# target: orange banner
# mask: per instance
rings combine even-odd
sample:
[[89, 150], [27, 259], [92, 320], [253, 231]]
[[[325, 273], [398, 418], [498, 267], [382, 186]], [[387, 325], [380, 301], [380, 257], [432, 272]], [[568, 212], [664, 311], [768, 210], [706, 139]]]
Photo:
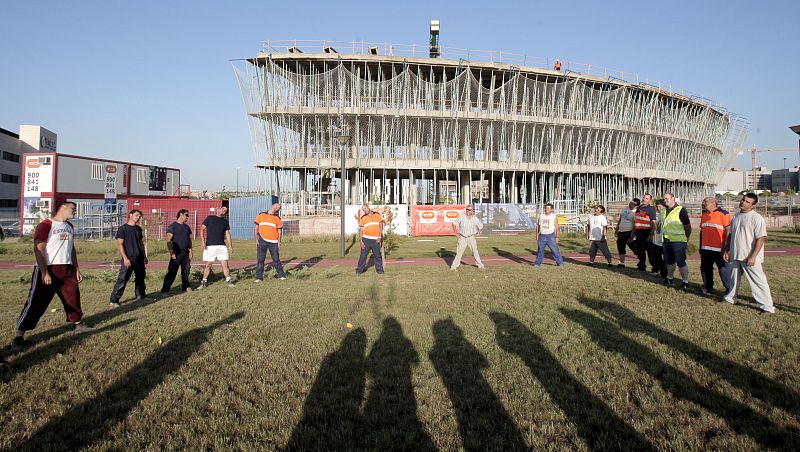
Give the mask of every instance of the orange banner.
[[453, 235], [452, 225], [464, 212], [466, 205], [412, 205], [410, 222], [413, 236]]

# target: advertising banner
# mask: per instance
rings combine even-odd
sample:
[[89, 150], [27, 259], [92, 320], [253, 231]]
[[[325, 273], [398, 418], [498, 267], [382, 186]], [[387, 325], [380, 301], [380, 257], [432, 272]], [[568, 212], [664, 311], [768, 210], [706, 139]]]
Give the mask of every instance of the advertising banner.
[[[384, 226], [384, 232], [390, 231], [400, 235], [408, 235], [408, 205], [404, 204], [396, 204], [392, 205], [370, 205], [371, 209], [382, 214], [382, 217], [388, 226]], [[358, 223], [358, 211], [362, 205], [345, 205], [345, 234], [352, 234], [358, 233], [359, 228]]]
[[43, 219], [50, 215], [52, 199], [48, 196], [43, 198], [42, 193], [50, 194], [53, 189], [52, 184], [53, 174], [52, 155], [24, 155], [24, 176], [22, 222], [22, 234], [26, 235], [32, 233], [36, 225]]
[[535, 231], [537, 218], [536, 205], [532, 204], [512, 204], [508, 203], [502, 204], [497, 203], [493, 204], [475, 204], [475, 215], [483, 222], [484, 226], [483, 235], [496, 234], [517, 234]]
[[466, 205], [416, 205], [411, 207], [411, 219], [412, 235], [417, 236], [452, 235], [452, 223], [458, 220], [459, 216], [464, 212]]
[[117, 193], [117, 169], [116, 165], [112, 164], [105, 164], [105, 184], [104, 197], [106, 205], [112, 205], [116, 203]]

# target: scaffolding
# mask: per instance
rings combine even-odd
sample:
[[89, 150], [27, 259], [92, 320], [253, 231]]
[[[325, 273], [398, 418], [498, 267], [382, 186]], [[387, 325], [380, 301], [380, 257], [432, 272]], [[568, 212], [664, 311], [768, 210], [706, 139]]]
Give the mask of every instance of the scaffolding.
[[[233, 61], [253, 137], [256, 166], [263, 168], [266, 185], [274, 192], [337, 192], [350, 202], [419, 203], [460, 202], [540, 203], [554, 199], [573, 199], [581, 206], [617, 201], [644, 194], [671, 192], [685, 199], [699, 199], [710, 192], [745, 140], [748, 121], [707, 100], [650, 83], [609, 76], [574, 72], [566, 61], [563, 73], [538, 67], [549, 64], [549, 59], [522, 58], [523, 66], [512, 66], [490, 52], [486, 62], [452, 58], [453, 50], [441, 47], [441, 58], [429, 59], [422, 46], [404, 55], [407, 46], [361, 44], [348, 47], [329, 41], [285, 41], [283, 48], [272, 41], [255, 58]], [[341, 148], [333, 136], [348, 129], [349, 142]], [[481, 56], [478, 52], [466, 51], [466, 57]], [[450, 196], [454, 184], [458, 189]]]

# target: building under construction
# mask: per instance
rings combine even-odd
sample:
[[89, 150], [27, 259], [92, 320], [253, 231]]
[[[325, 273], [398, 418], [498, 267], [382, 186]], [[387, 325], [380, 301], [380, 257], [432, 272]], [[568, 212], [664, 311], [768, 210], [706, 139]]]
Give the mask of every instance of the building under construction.
[[283, 200], [308, 206], [337, 203], [342, 186], [348, 203], [539, 203], [549, 200], [572, 199], [581, 207], [597, 202], [606, 203], [650, 193], [674, 192], [677, 196], [690, 199], [709, 194], [745, 138], [747, 121], [702, 98], [691, 96], [632, 74], [562, 60], [560, 70], [551, 69], [549, 60], [499, 52], [448, 49], [433, 42], [428, 46], [405, 46], [359, 42], [305, 41], [267, 41], [256, 57], [234, 62], [253, 136], [256, 166], [264, 169], [268, 191], [279, 192]]

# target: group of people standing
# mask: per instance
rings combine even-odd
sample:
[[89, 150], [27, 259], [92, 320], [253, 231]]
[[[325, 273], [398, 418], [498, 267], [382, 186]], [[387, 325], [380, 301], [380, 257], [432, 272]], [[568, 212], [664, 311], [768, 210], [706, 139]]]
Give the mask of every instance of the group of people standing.
[[[719, 206], [714, 196], [703, 199], [700, 223], [700, 252], [702, 285], [698, 291], [706, 296], [714, 293], [714, 271], [716, 266], [724, 289], [723, 301], [734, 305], [742, 276], [748, 278], [753, 296], [763, 313], [774, 313], [775, 309], [766, 277], [762, 267], [767, 232], [765, 219], [754, 210], [759, 196], [748, 192], [739, 203], [740, 211], [733, 216]], [[653, 195], [645, 194], [641, 201], [635, 197], [618, 215], [615, 235], [620, 267], [625, 267], [627, 250], [631, 249], [638, 258], [637, 269], [645, 273], [649, 262], [651, 273], [660, 275], [664, 284], [672, 287], [676, 268], [680, 273], [682, 289], [689, 289], [689, 270], [686, 262], [688, 241], [693, 230], [688, 212], [671, 193], [666, 193], [653, 207]], [[550, 249], [557, 266], [564, 264], [558, 245], [560, 232], [552, 204], [548, 203], [539, 217], [537, 227], [538, 250], [535, 265], [541, 265], [546, 247]], [[610, 226], [603, 206], [596, 206], [585, 228], [586, 238], [590, 241], [588, 266], [593, 266], [598, 250], [605, 256], [609, 267], [614, 266], [606, 237]]]

